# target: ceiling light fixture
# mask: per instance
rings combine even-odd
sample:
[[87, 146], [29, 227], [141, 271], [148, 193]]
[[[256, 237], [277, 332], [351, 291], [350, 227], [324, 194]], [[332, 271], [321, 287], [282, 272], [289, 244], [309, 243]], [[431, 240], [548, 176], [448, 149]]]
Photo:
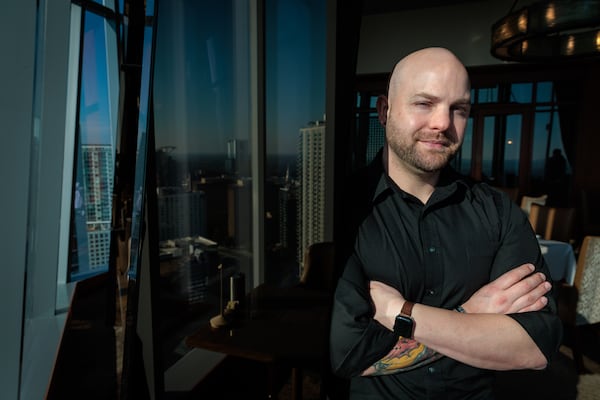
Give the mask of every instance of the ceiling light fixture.
[[510, 11], [508, 15], [493, 24], [492, 29], [492, 41], [491, 52], [493, 56], [505, 61], [541, 61], [591, 57], [600, 56], [600, 0], [546, 0], [530, 4], [514, 12]]

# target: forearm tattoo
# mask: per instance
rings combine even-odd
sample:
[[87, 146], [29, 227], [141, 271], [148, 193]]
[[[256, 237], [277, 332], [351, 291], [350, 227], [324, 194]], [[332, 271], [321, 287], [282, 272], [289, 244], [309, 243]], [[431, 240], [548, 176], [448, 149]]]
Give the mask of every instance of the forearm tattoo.
[[368, 375], [372, 376], [377, 375], [383, 375], [406, 371], [419, 367], [434, 361], [442, 357], [442, 355], [413, 339], [400, 337], [397, 343], [394, 347], [387, 355], [363, 372], [363, 376]]

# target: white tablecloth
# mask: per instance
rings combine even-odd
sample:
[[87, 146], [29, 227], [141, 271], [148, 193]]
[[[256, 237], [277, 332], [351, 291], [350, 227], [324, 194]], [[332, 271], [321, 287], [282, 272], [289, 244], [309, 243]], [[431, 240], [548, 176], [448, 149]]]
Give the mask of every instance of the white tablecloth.
[[571, 285], [573, 284], [576, 267], [576, 260], [572, 246], [568, 243], [558, 241], [538, 239], [542, 253], [551, 273], [552, 280], [557, 281], [563, 280], [567, 283]]

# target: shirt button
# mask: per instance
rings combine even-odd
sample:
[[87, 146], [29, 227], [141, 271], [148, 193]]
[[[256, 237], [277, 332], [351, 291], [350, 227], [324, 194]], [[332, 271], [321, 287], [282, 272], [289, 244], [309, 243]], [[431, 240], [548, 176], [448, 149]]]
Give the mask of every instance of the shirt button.
[[436, 371], [435, 367], [430, 367], [429, 366], [428, 371], [430, 374], [434, 374]]
[[431, 289], [427, 289], [429, 290], [426, 290], [427, 295], [431, 296], [435, 295], [435, 290]]
[[433, 247], [429, 247], [428, 251], [430, 252], [428, 253], [434, 253], [436, 252], [436, 248], [432, 246]]

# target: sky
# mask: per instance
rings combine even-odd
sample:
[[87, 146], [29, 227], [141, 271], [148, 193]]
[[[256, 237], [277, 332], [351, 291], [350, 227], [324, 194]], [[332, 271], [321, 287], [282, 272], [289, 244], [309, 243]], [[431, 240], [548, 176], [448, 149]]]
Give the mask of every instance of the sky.
[[[252, 106], [249, 88], [250, 75], [248, 10], [245, 2], [224, 2], [180, 0], [160, 3], [155, 60], [154, 93], [157, 146], [176, 146], [175, 152], [225, 153], [227, 140], [234, 138], [249, 141], [250, 116]], [[324, 2], [316, 0], [269, 0], [267, 4], [267, 140], [268, 152], [295, 154], [299, 129], [311, 121], [323, 118], [325, 106], [325, 21]]]

